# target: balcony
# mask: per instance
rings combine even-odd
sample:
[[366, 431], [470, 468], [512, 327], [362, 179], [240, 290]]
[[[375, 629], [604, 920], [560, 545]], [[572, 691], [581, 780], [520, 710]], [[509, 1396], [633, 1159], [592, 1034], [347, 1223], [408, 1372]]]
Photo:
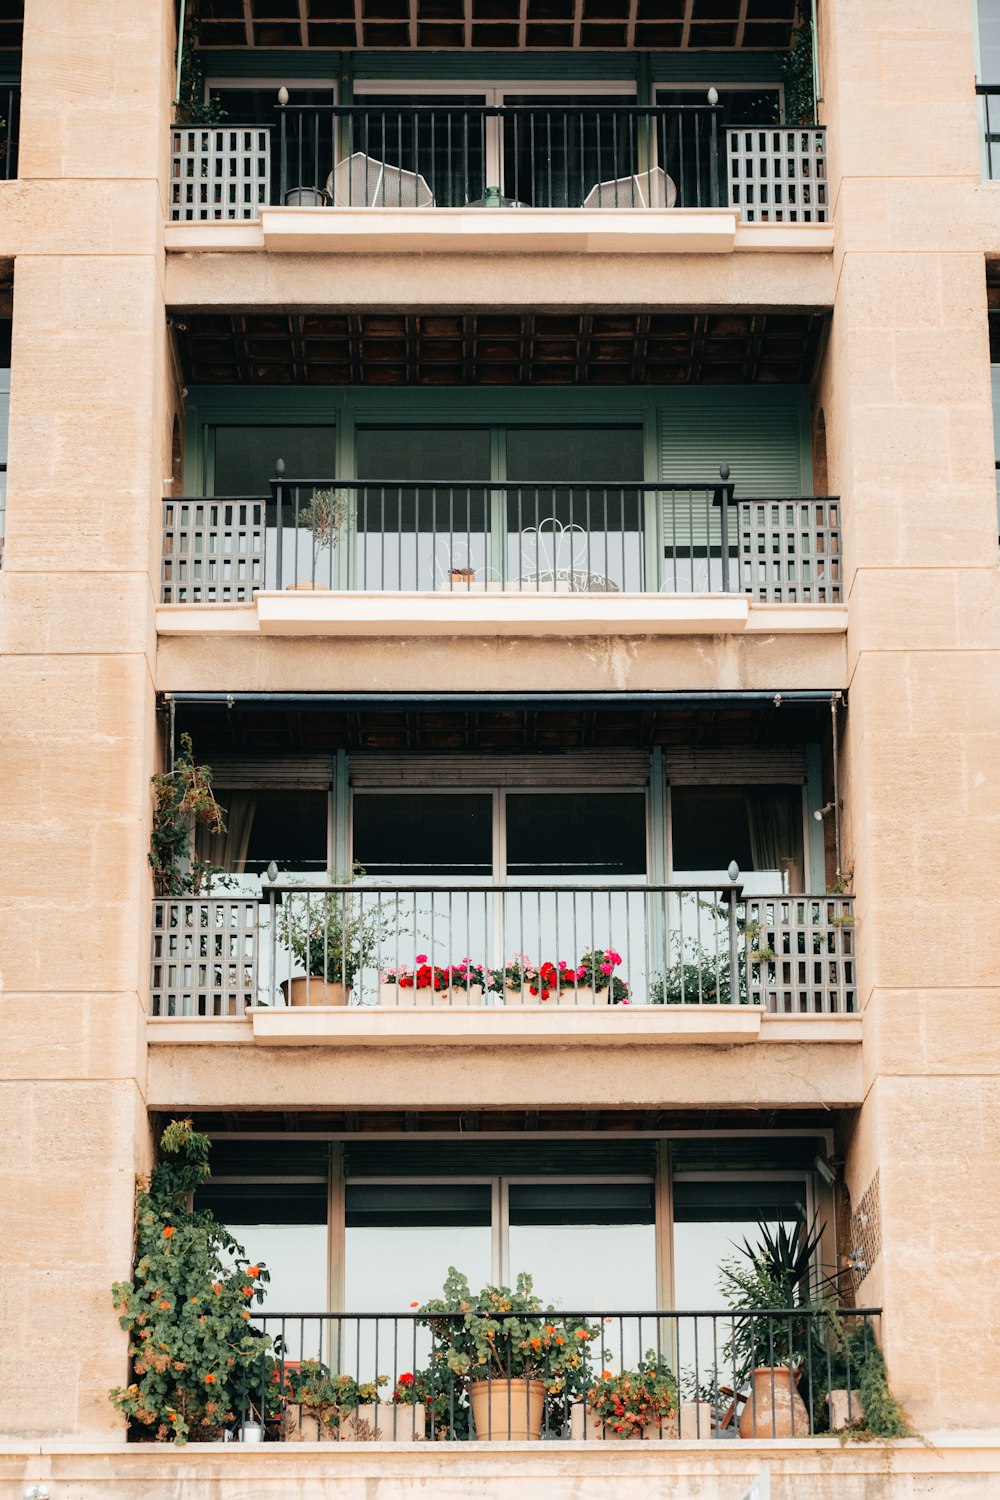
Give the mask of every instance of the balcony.
[[748, 896], [739, 885], [600, 885], [580, 889], [517, 885], [372, 885], [286, 882], [275, 877], [260, 895], [208, 894], [154, 900], [150, 1015], [162, 1018], [252, 1017], [255, 1035], [265, 1041], [350, 1040], [376, 1029], [413, 1038], [452, 1027], [455, 1037], [506, 1032], [512, 1009], [517, 1021], [551, 1012], [566, 1035], [609, 1035], [609, 1028], [654, 1039], [673, 1029], [725, 1033], [727, 1041], [753, 1040], [763, 1013], [788, 1016], [843, 1015], [856, 1011], [854, 898], [848, 894]]
[[[864, 1420], [858, 1390], [877, 1345], [880, 1309], [848, 1308], [836, 1312], [800, 1307], [769, 1310], [606, 1312], [553, 1311], [528, 1320], [538, 1354], [529, 1363], [498, 1322], [492, 1342], [493, 1360], [478, 1380], [452, 1371], [447, 1356], [471, 1343], [462, 1313], [253, 1315], [265, 1351], [248, 1364], [235, 1405], [242, 1442], [373, 1441], [394, 1443], [545, 1440], [589, 1443], [632, 1438], [653, 1442], [826, 1437]], [[608, 1413], [630, 1375], [650, 1393], [642, 1413], [626, 1396], [623, 1424]]]
[[[174, 126], [170, 138], [170, 221], [256, 221], [272, 207], [378, 211], [384, 215], [415, 214], [405, 233], [427, 227], [422, 210], [462, 212], [484, 209], [596, 212], [597, 232], [616, 232], [614, 219], [601, 219], [606, 210], [730, 210], [744, 224], [819, 225], [828, 218], [826, 146], [823, 127], [721, 124], [722, 111], [709, 105], [604, 106], [587, 101], [585, 105], [396, 105], [277, 107], [275, 124]], [[526, 222], [507, 212], [489, 222], [494, 237]], [[658, 234], [694, 232], [683, 220], [657, 219]], [[292, 230], [293, 218], [267, 222], [276, 244]], [[337, 221], [310, 216], [309, 233], [317, 237]], [[712, 236], [708, 220], [700, 232]]]
[[[837, 497], [741, 499], [726, 479], [706, 486], [659, 484], [387, 483], [275, 479], [269, 498], [189, 497], [163, 501], [162, 605], [256, 605], [260, 630], [321, 633], [324, 627], [376, 634], [398, 629], [384, 595], [409, 597], [401, 614], [419, 615], [422, 629], [466, 633], [503, 616], [502, 629], [516, 629], [519, 617], [534, 629], [652, 631], [681, 627], [722, 631], [746, 628], [751, 606], [841, 604], [840, 509]], [[161, 630], [182, 630], [178, 614], [161, 616]], [[813, 628], [834, 628], [821, 610], [812, 620]]]

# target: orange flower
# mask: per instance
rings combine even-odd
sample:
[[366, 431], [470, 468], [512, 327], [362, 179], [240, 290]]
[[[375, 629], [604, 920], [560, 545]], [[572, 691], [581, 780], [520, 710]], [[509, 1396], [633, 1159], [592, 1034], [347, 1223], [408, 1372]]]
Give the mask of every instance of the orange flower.
[[541, 1347], [541, 1340], [538, 1337], [530, 1339], [531, 1347], [537, 1350]]
[[417, 1301], [410, 1302], [410, 1307], [415, 1309], [420, 1305]]
[[557, 1345], [561, 1345], [565, 1342], [561, 1335], [556, 1335], [555, 1341]]
[[218, 1282], [214, 1282], [212, 1285], [212, 1289], [216, 1296], [220, 1295], [223, 1289], [222, 1283]]
[[556, 1330], [554, 1325], [545, 1325], [545, 1332], [550, 1335], [554, 1334]]
[[589, 1340], [590, 1334], [584, 1329], [578, 1329], [576, 1332], [577, 1339], [584, 1341]]
[[213, 1373], [208, 1373], [205, 1377], [205, 1384], [211, 1384], [215, 1383], [216, 1378]]
[[175, 1232], [174, 1228], [169, 1225], [164, 1228], [163, 1232], [163, 1236], [169, 1239], [169, 1238], [173, 1236]]
[[171, 1305], [168, 1301], [164, 1300], [159, 1303], [159, 1308], [162, 1310], [170, 1310]]
[[253, 1278], [257, 1278], [260, 1273], [260, 1268], [255, 1265], [247, 1267], [247, 1275]]
[[189, 1299], [190, 1304], [197, 1304], [199, 1300], [198, 1296], [194, 1296]]
[[244, 1310], [241, 1315], [244, 1320], [249, 1320], [250, 1316], [249, 1312]]
[[253, 1295], [254, 1289], [252, 1285], [244, 1285], [242, 1289], [244, 1295], [251, 1296]]

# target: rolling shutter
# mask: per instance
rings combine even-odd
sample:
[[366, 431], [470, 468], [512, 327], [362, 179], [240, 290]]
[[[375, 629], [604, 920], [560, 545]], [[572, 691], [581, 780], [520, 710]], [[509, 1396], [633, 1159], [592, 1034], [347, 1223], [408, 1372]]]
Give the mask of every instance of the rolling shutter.
[[645, 786], [649, 779], [649, 751], [594, 750], [544, 755], [523, 756], [411, 754], [403, 756], [363, 754], [350, 757], [350, 779], [354, 789], [493, 787], [532, 787], [545, 786], [610, 788]]
[[[785, 498], [807, 494], [812, 482], [806, 473], [808, 454], [804, 447], [805, 393], [797, 390], [782, 392], [741, 389], [676, 391], [661, 407], [659, 423], [659, 477], [666, 483], [706, 487], [719, 482], [719, 464], [728, 463], [736, 501], [749, 498]], [[665, 493], [661, 499], [662, 540], [665, 547], [720, 545], [719, 508], [706, 509], [701, 495]], [[736, 544], [735, 517], [730, 522], [730, 544]]]

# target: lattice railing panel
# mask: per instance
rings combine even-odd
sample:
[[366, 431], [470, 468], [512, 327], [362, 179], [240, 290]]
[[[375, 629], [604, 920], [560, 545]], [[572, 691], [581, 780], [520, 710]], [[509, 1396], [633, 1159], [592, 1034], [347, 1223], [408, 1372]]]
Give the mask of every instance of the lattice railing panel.
[[727, 130], [727, 156], [730, 205], [738, 209], [744, 222], [800, 223], [824, 223], [828, 217], [828, 192], [825, 129], [816, 127], [746, 126]]
[[838, 497], [774, 500], [737, 500], [740, 589], [760, 603], [841, 603], [841, 541]]
[[261, 500], [177, 500], [164, 502], [161, 595], [162, 603], [245, 602], [264, 585], [265, 539], [265, 503]]
[[745, 897], [748, 1001], [782, 1014], [849, 1013], [856, 1011], [854, 897], [843, 895], [814, 896], [791, 895], [776, 897]]
[[241, 1016], [257, 995], [257, 936], [259, 903], [256, 899], [212, 896], [156, 899], [153, 906], [151, 986], [151, 1016]]
[[270, 203], [270, 128], [257, 126], [179, 126], [171, 130], [170, 189], [169, 211], [171, 221], [210, 220], [250, 220], [258, 218], [261, 206]]

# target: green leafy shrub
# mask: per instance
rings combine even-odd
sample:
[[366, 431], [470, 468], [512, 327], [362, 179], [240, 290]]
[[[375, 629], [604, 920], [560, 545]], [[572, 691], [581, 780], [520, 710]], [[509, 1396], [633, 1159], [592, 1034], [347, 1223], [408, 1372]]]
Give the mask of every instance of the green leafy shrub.
[[271, 1339], [250, 1327], [250, 1303], [261, 1300], [269, 1275], [263, 1264], [249, 1264], [242, 1248], [211, 1213], [190, 1209], [191, 1194], [209, 1178], [209, 1140], [193, 1130], [191, 1120], [171, 1121], [160, 1140], [161, 1157], [146, 1186], [140, 1183], [136, 1205], [136, 1255], [132, 1280], [115, 1284], [111, 1291], [121, 1327], [128, 1332], [132, 1381], [109, 1392], [111, 1403], [128, 1418], [129, 1436], [144, 1435], [155, 1441], [208, 1440], [234, 1420], [245, 1393], [269, 1388], [272, 1381]]

